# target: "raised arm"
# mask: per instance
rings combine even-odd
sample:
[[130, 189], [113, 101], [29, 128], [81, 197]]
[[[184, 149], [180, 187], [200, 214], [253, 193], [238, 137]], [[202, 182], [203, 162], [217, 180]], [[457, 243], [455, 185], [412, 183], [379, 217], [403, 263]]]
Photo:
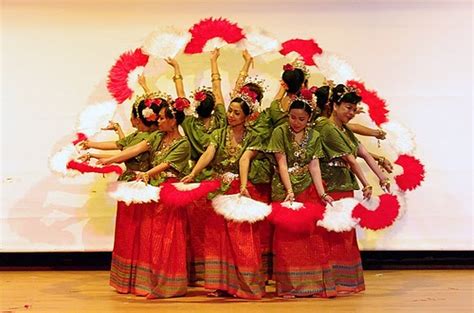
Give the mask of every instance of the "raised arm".
[[119, 123], [111, 121], [109, 121], [109, 124], [104, 128], [100, 128], [103, 130], [114, 130], [117, 134], [119, 137], [119, 139], [123, 139], [125, 136], [125, 135]]
[[247, 189], [248, 178], [248, 174], [250, 166], [250, 162], [254, 159], [258, 152], [252, 150], [248, 150], [244, 152], [239, 161], [239, 165], [240, 187], [240, 194], [247, 197], [251, 197]]
[[174, 71], [173, 81], [174, 81], [177, 94], [177, 97], [181, 98], [185, 98], [186, 97], [184, 87], [183, 81], [183, 77], [181, 73], [180, 67], [176, 59], [172, 58], [166, 58], [165, 61], [170, 65], [173, 67]]
[[289, 176], [287, 162], [286, 155], [283, 153], [276, 152], [278, 153], [275, 153], [275, 157], [278, 165], [278, 170], [282, 183], [283, 184], [285, 188], [287, 193], [285, 198], [284, 201], [294, 201], [294, 193], [292, 187], [291, 181]]
[[236, 81], [232, 95], [239, 93], [248, 75], [248, 73], [251, 63], [252, 65], [253, 60], [252, 56], [249, 54], [247, 50], [243, 50], [242, 55], [244, 59], [244, 64], [242, 68]]
[[221, 87], [221, 79], [218, 67], [217, 60], [220, 54], [219, 49], [214, 49], [211, 53], [211, 77], [212, 87], [213, 93], [216, 99], [216, 104], [223, 104], [224, 100]]
[[210, 164], [214, 157], [216, 152], [216, 147], [212, 144], [207, 147], [207, 148], [205, 152], [201, 155], [198, 161], [192, 170], [190, 174], [184, 177], [181, 181], [187, 183], [192, 182], [197, 175], [206, 167]]

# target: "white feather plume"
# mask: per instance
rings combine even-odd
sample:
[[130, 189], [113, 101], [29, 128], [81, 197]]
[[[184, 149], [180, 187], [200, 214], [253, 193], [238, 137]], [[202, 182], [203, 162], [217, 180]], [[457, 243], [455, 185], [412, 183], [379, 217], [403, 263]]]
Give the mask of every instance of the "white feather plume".
[[336, 83], [344, 83], [349, 80], [357, 79], [357, 75], [352, 67], [344, 60], [336, 55], [332, 53], [325, 52], [321, 54], [314, 57], [315, 62], [323, 75], [325, 76], [327, 80], [332, 80]]
[[200, 183], [185, 183], [179, 182], [177, 183], [172, 183], [172, 184], [177, 190], [182, 191], [188, 191], [193, 190], [199, 187], [200, 185]]
[[139, 66], [137, 67], [128, 73], [127, 80], [127, 84], [130, 89], [134, 91], [140, 90], [141, 88], [138, 82], [138, 79], [139, 75], [143, 74], [145, 67], [143, 66]]
[[252, 57], [255, 57], [270, 52], [277, 51], [281, 44], [274, 38], [269, 35], [265, 30], [259, 29], [254, 29], [250, 28], [246, 30], [246, 38], [238, 43], [238, 47], [243, 50], [246, 49]]
[[386, 141], [400, 154], [410, 154], [414, 152], [415, 146], [414, 136], [408, 129], [404, 127], [400, 124], [396, 122], [389, 121], [381, 125], [382, 129], [387, 132]]
[[117, 107], [117, 103], [114, 99], [96, 104], [90, 105], [84, 109], [81, 113], [79, 117], [77, 128], [77, 132], [83, 133], [88, 137], [92, 136], [99, 132], [102, 127], [106, 127], [113, 116]]
[[229, 44], [224, 40], [221, 38], [217, 37], [209, 40], [208, 40], [203, 48], [203, 52], [208, 52], [212, 51], [217, 48], [219, 49]]
[[146, 184], [141, 181], [123, 182], [119, 181], [111, 184], [109, 194], [112, 198], [118, 201], [123, 201], [128, 205], [131, 203], [140, 203], [159, 202], [159, 197], [160, 187], [156, 187], [151, 185]]
[[304, 205], [303, 203], [299, 202], [294, 202], [296, 201], [290, 202], [291, 201], [286, 201], [281, 203], [282, 206], [292, 210], [297, 211], [303, 207]]
[[359, 203], [356, 199], [352, 198], [345, 198], [340, 200], [332, 202], [332, 206], [328, 205], [326, 208], [323, 219], [317, 222], [317, 225], [325, 228], [330, 231], [340, 232], [347, 231], [351, 230], [358, 224], [359, 220], [352, 217], [352, 212], [355, 206]]
[[169, 57], [174, 58], [183, 48], [190, 39], [190, 33], [184, 33], [177, 30], [171, 29], [163, 32], [157, 31], [152, 32], [146, 39], [143, 45], [142, 50], [147, 54], [154, 57], [159, 58], [167, 58]]
[[52, 171], [65, 176], [72, 177], [80, 173], [75, 170], [68, 169], [67, 164], [72, 160], [79, 156], [79, 155], [74, 145], [72, 143], [66, 145], [59, 151], [52, 156], [49, 161], [49, 166]]
[[262, 220], [271, 213], [271, 206], [266, 204], [238, 194], [234, 194], [232, 195], [217, 195], [212, 201], [212, 205], [216, 213], [220, 214], [227, 220], [239, 222], [248, 222], [253, 223]]

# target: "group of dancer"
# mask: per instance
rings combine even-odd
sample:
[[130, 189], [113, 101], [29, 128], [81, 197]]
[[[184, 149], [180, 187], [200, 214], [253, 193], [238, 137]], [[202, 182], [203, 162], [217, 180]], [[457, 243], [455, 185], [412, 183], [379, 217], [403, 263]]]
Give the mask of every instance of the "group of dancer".
[[[369, 153], [353, 133], [384, 139], [385, 132], [349, 122], [357, 114], [361, 98], [356, 91], [341, 84], [308, 88], [309, 73], [302, 63], [296, 62], [284, 65], [279, 91], [267, 109], [259, 109], [265, 92], [260, 81], [247, 78], [253, 59], [247, 52], [243, 52], [244, 64], [237, 79], [228, 106], [224, 102], [218, 63], [220, 51], [216, 49], [210, 53], [212, 89], [203, 87], [193, 92], [193, 101], [187, 100], [180, 66], [174, 58], [165, 59], [174, 71], [173, 80], [178, 94], [175, 100], [161, 92], [151, 92], [143, 75], [138, 79], [145, 92], [133, 104], [130, 122], [136, 131], [125, 137], [119, 125], [111, 122], [108, 128], [118, 132], [119, 140], [107, 142], [83, 141], [83, 149], [96, 149], [85, 156], [98, 159], [99, 164], [125, 163], [126, 169], [118, 179], [122, 181], [140, 180], [156, 187], [171, 182], [192, 183], [219, 179], [220, 185], [218, 190], [193, 202], [185, 208], [169, 207], [160, 202], [126, 204], [118, 201], [110, 283], [119, 293], [131, 293], [151, 299], [184, 296], [188, 287], [202, 281], [210, 296], [232, 296], [247, 299], [261, 299], [265, 294], [266, 283], [273, 279], [276, 284], [276, 295], [282, 297], [333, 297], [343, 293], [356, 293], [365, 289], [362, 266], [355, 231], [334, 232], [315, 225], [311, 231], [297, 231], [273, 225], [269, 221], [239, 222], [228, 220], [213, 209], [211, 201], [218, 194], [236, 194], [269, 204], [273, 202], [314, 202], [331, 208], [332, 201], [352, 196], [361, 183], [364, 197], [371, 198], [372, 188], [357, 161], [358, 157], [363, 159], [378, 178], [382, 188], [389, 189], [390, 183], [384, 171], [391, 172], [391, 164], [386, 158]], [[96, 150], [122, 150], [110, 154]]]

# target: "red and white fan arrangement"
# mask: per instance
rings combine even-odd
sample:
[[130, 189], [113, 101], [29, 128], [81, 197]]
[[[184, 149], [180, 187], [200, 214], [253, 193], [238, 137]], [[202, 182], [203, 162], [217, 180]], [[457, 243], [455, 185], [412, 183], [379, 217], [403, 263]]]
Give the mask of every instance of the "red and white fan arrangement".
[[[212, 201], [217, 212], [232, 220], [254, 222], [267, 218], [276, 224], [284, 225], [283, 219], [294, 219], [294, 230], [308, 230], [316, 224], [334, 231], [346, 231], [358, 225], [365, 228], [376, 230], [390, 226], [401, 214], [406, 192], [411, 191], [419, 187], [424, 178], [425, 170], [421, 162], [413, 156], [415, 145], [413, 135], [404, 127], [398, 123], [389, 120], [387, 104], [376, 92], [367, 88], [347, 62], [335, 54], [323, 51], [314, 39], [294, 38], [281, 42], [269, 35], [265, 30], [253, 28], [242, 28], [224, 18], [207, 18], [195, 24], [186, 32], [171, 28], [161, 31], [154, 31], [146, 39], [142, 47], [122, 53], [108, 73], [107, 88], [110, 96], [109, 100], [90, 105], [81, 112], [72, 140], [50, 158], [50, 167], [53, 172], [66, 176], [74, 176], [82, 173], [121, 174], [124, 169], [118, 165], [101, 166], [90, 162], [79, 161], [80, 153], [77, 145], [83, 141], [96, 135], [104, 128], [113, 117], [118, 107], [131, 98], [139, 90], [138, 79], [151, 59], [175, 57], [180, 53], [189, 54], [197, 54], [232, 45], [235, 49], [246, 50], [254, 57], [277, 52], [282, 56], [299, 56], [308, 67], [315, 67], [328, 80], [355, 87], [359, 90], [371, 121], [387, 132], [386, 144], [398, 158], [394, 163], [400, 167], [402, 173], [394, 178], [395, 184], [392, 188], [392, 193], [375, 196], [369, 201], [362, 200], [360, 195], [352, 198], [335, 201], [332, 207], [326, 208], [318, 204], [302, 203], [256, 204], [257, 201], [236, 195], [218, 196]], [[140, 203], [161, 200], [172, 206], [178, 207], [187, 205], [198, 196], [203, 196], [220, 188], [220, 181], [196, 184], [169, 183], [157, 188], [140, 182], [114, 183], [111, 194], [117, 200]], [[235, 209], [250, 206], [256, 209], [252, 212], [246, 212]], [[275, 76], [275, 84], [280, 79]]]

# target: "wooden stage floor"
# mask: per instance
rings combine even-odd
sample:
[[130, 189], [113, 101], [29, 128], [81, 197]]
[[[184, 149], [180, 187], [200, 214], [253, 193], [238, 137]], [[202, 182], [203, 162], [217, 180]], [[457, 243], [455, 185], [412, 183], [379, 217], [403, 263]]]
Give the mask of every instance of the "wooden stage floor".
[[[198, 287], [190, 288], [186, 297], [155, 300], [149, 300], [131, 295], [116, 294], [108, 285], [109, 272], [105, 271], [0, 271], [0, 312], [119, 312], [139, 313], [153, 312], [157, 313], [176, 312], [221, 312], [225, 313], [238, 312], [253, 313], [292, 312], [335, 312], [408, 312], [412, 313], [429, 312], [474, 312], [473, 304], [474, 292], [474, 270], [373, 270], [365, 272], [366, 286], [367, 290], [362, 294], [326, 299], [302, 298], [287, 300], [274, 297], [271, 293], [261, 301], [247, 301], [229, 298], [207, 298], [204, 290]], [[274, 286], [267, 286], [269, 292], [274, 290]]]

